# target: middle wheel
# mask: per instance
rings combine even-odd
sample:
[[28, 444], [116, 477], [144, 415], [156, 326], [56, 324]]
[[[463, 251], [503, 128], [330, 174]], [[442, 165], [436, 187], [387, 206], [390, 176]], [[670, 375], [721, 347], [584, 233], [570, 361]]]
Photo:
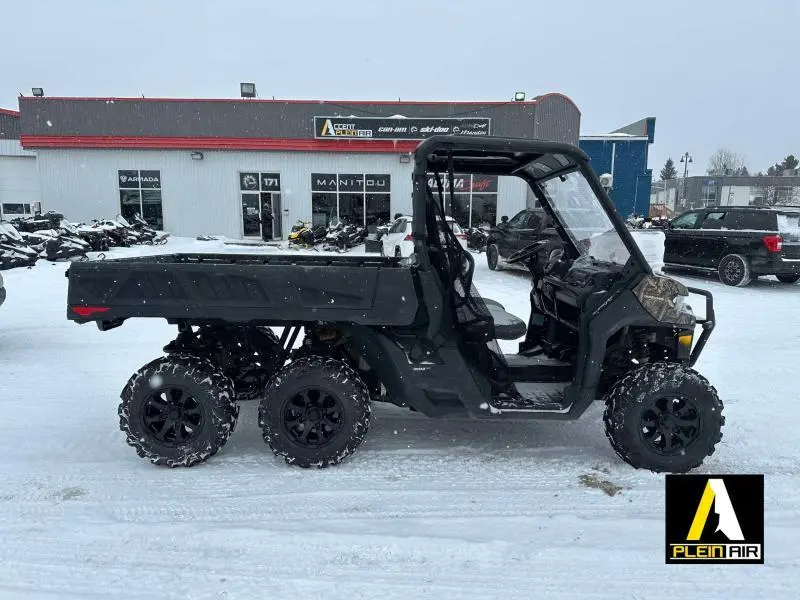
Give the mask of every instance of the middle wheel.
[[276, 373], [267, 386], [266, 394], [259, 407], [259, 421], [264, 439], [275, 455], [283, 457], [287, 463], [306, 468], [313, 466], [322, 468], [339, 463], [355, 451], [364, 439], [370, 424], [370, 395], [367, 387], [357, 373], [348, 364], [335, 359], [317, 356], [308, 356], [296, 360]]

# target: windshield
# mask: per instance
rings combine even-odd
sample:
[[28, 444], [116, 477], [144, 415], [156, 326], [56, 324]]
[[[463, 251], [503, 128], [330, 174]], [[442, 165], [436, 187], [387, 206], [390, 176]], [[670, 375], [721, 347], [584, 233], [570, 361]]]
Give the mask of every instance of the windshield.
[[553, 178], [542, 183], [542, 189], [559, 221], [582, 256], [590, 257], [599, 261], [623, 265], [628, 261], [630, 254], [625, 244], [599, 200], [582, 173], [576, 171], [567, 175]]

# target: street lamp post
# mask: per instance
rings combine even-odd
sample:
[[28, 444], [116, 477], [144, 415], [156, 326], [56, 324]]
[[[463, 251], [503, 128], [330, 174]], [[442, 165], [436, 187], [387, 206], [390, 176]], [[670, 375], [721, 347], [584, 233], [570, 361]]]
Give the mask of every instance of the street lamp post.
[[683, 188], [681, 204], [685, 209], [687, 200], [686, 198], [687, 190], [687, 186], [686, 181], [688, 174], [688, 165], [694, 161], [688, 151], [681, 156], [680, 162], [684, 163]]

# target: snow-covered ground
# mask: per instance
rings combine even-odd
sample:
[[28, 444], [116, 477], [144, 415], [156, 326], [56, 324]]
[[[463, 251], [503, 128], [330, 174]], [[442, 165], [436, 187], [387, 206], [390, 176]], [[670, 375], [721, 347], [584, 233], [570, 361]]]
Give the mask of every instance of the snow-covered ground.
[[[223, 451], [207, 463], [188, 469], [160, 469], [137, 457], [118, 430], [117, 405], [121, 388], [132, 373], [158, 354], [175, 332], [160, 320], [133, 321], [106, 333], [65, 320], [66, 264], [42, 263], [33, 268], [3, 272], [9, 294], [0, 315], [0, 598], [194, 599], [243, 598], [465, 598], [644, 599], [670, 597], [797, 599], [800, 592], [800, 452], [797, 445], [800, 287], [762, 280], [745, 289], [728, 288], [710, 279], [684, 278], [714, 292], [719, 324], [697, 366], [717, 387], [727, 408], [723, 442], [701, 472], [766, 474], [766, 566], [664, 566], [664, 476], [631, 469], [614, 455], [603, 434], [598, 404], [576, 422], [489, 423], [432, 420], [392, 407], [376, 406], [373, 426], [361, 450], [339, 467], [316, 471], [293, 468], [274, 458], [261, 439], [253, 403], [245, 404], [236, 433]], [[484, 255], [476, 255], [477, 288], [525, 319], [530, 285], [525, 274], [488, 272]], [[221, 243], [174, 239], [166, 246], [145, 251], [218, 250]], [[583, 482], [601, 479], [623, 488], [613, 497]], [[111, 254], [130, 255], [142, 249], [125, 249]]]

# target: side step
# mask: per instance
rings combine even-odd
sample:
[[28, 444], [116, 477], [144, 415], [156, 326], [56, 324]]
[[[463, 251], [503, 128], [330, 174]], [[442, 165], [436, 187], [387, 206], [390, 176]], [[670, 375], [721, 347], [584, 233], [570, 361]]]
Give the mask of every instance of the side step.
[[573, 379], [573, 364], [548, 357], [543, 354], [528, 355], [522, 354], [503, 355], [509, 369], [509, 381], [528, 382], [568, 382]]
[[503, 394], [492, 398], [491, 407], [502, 412], [554, 412], [565, 413], [569, 411], [570, 406], [566, 404], [565, 389], [568, 384], [564, 382], [518, 382], [513, 385], [514, 395]]

